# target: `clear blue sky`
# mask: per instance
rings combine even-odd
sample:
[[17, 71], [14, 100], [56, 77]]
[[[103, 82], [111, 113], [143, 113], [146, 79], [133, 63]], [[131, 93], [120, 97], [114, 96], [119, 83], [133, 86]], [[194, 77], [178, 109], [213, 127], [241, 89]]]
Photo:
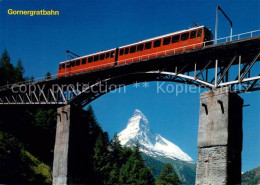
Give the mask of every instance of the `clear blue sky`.
[[[156, 1], [149, 0], [99, 1], [71, 1], [65, 0], [61, 1], [5, 0], [0, 0], [0, 52], [7, 48], [14, 65], [20, 57], [26, 70], [25, 76], [43, 77], [48, 70], [54, 75], [57, 71], [58, 62], [65, 60], [65, 51], [69, 49], [80, 55], [84, 55], [99, 51], [116, 47], [163, 34], [188, 28], [195, 22], [214, 30], [216, 5], [219, 4], [232, 19], [234, 26], [233, 33], [235, 34], [260, 29], [259, 0], [210, 1], [206, 0], [202, 1], [197, 0], [191, 1], [160, 0]], [[196, 149], [199, 106], [199, 94], [185, 93], [179, 95], [171, 94], [156, 93], [156, 83], [151, 83], [149, 88], [136, 88], [129, 86], [126, 93], [108, 94], [96, 100], [92, 104], [98, 119], [103, 128], [111, 135], [122, 130], [125, 126], [134, 109], [139, 108], [148, 118], [153, 130], [178, 145], [196, 161], [197, 153]], [[245, 104], [252, 104], [244, 109], [244, 139], [243, 162], [243, 172], [260, 165], [260, 118], [259, 113], [260, 107], [259, 92], [241, 95], [245, 100]], [[22, 10], [47, 10], [51, 9], [60, 11], [60, 16], [12, 16], [7, 14], [7, 9]], [[221, 37], [229, 35], [230, 29], [229, 24], [220, 13], [218, 36]]]

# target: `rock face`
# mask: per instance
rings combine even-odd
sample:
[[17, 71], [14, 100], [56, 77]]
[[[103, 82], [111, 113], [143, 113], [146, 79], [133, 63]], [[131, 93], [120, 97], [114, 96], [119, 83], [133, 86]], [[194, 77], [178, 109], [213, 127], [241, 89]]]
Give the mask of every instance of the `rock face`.
[[159, 134], [154, 134], [151, 129], [148, 121], [146, 117], [141, 111], [136, 109], [133, 114], [133, 115], [129, 120], [127, 125], [125, 129], [118, 134], [118, 137], [122, 145], [132, 147], [138, 142], [140, 146], [140, 150], [146, 154], [153, 157], [160, 156], [176, 160], [176, 159], [188, 162], [193, 163], [193, 162], [192, 158], [182, 151], [178, 146], [171, 142], [166, 139]]

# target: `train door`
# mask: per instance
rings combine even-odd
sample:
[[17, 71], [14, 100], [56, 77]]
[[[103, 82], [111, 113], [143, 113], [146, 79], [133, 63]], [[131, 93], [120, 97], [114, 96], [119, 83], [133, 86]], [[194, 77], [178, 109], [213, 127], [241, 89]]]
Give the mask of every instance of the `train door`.
[[119, 48], [116, 48], [115, 57], [115, 67], [118, 63], [118, 61], [117, 63], [118, 59]]

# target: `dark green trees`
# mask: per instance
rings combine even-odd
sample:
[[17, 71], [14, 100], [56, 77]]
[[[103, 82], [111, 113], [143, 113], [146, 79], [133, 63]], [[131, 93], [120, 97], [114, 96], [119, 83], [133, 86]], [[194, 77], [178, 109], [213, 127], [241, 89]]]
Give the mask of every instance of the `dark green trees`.
[[[150, 169], [148, 169], [145, 165], [144, 161], [142, 157], [139, 149], [139, 145], [137, 144], [133, 151], [129, 152], [130, 155], [129, 156], [125, 164], [123, 164], [120, 170], [120, 176], [119, 180], [120, 184], [130, 184], [147, 185], [151, 185], [155, 184], [154, 179], [151, 173]], [[124, 149], [127, 150], [127, 148]]]
[[45, 79], [51, 79], [52, 77], [50, 72], [47, 72], [45, 76]]
[[[143, 159], [140, 152], [138, 144], [133, 150], [127, 147], [122, 147], [116, 134], [112, 141], [109, 141], [107, 133], [102, 131], [98, 124], [93, 124], [91, 128], [92, 137], [96, 138], [94, 147], [93, 152], [93, 156], [91, 156], [93, 163], [93, 167], [94, 171], [91, 177], [96, 179], [91, 179], [90, 181], [96, 184], [116, 185], [129, 184], [147, 185], [151, 185], [155, 184], [154, 179], [151, 172], [149, 168], [146, 167]], [[95, 118], [91, 107], [88, 108], [89, 116], [89, 120], [95, 122]], [[96, 134], [99, 133], [99, 135]]]
[[174, 169], [170, 163], [166, 163], [162, 169], [161, 173], [157, 176], [158, 180], [156, 183], [156, 185], [179, 185], [180, 183], [180, 182], [179, 178]]
[[23, 75], [24, 71], [24, 69], [22, 65], [21, 59], [19, 59], [16, 67], [14, 67], [11, 63], [11, 61], [8, 53], [6, 49], [2, 54], [2, 55], [0, 59], [0, 86], [14, 83], [22, 81], [24, 81]]
[[21, 59], [19, 57], [19, 59], [16, 66], [14, 70], [15, 78], [15, 82], [25, 81], [24, 80], [23, 76], [24, 72], [24, 67], [23, 67]]

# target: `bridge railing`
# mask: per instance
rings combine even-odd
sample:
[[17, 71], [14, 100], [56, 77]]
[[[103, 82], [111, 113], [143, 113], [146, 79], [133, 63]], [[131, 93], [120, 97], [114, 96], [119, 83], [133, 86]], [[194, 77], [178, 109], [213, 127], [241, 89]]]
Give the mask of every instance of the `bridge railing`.
[[[234, 35], [230, 36], [224, 37], [217, 39], [217, 44], [222, 43], [233, 41], [240, 40], [246, 38], [254, 37], [255, 36], [260, 35], [260, 30], [255, 30], [253, 31], [247, 32]], [[208, 42], [210, 42], [209, 40]]]
[[[171, 49], [169, 50], [152, 53], [140, 56], [122, 60], [116, 62], [119, 63], [117, 64], [123, 65], [136, 62], [143, 61], [160, 57], [174, 54], [184, 52], [188, 50], [207, 47], [208, 45], [212, 45], [213, 42], [215, 46], [214, 40], [209, 40], [211, 41], [207, 41], [195, 44], [180, 47]], [[239, 40], [246, 38], [248, 38], [260, 35], [260, 30], [256, 30], [248, 32], [242, 33], [235, 35], [224, 37], [217, 39], [217, 44], [229, 42]], [[68, 72], [68, 71], [59, 75], [64, 76], [62, 75], [68, 76], [77, 75], [78, 73], [97, 70], [102, 69], [106, 67], [110, 67], [114, 66], [114, 62], [109, 63], [90, 67], [88, 67], [77, 70], [75, 70]], [[20, 85], [32, 84], [33, 83], [43, 81], [49, 79], [45, 77], [41, 77], [33, 80], [29, 80], [13, 84], [6, 85], [0, 87], [0, 91], [4, 89], [12, 88], [15, 85], [19, 86]], [[51, 79], [56, 78], [58, 78], [58, 74], [55, 74], [50, 76]]]

